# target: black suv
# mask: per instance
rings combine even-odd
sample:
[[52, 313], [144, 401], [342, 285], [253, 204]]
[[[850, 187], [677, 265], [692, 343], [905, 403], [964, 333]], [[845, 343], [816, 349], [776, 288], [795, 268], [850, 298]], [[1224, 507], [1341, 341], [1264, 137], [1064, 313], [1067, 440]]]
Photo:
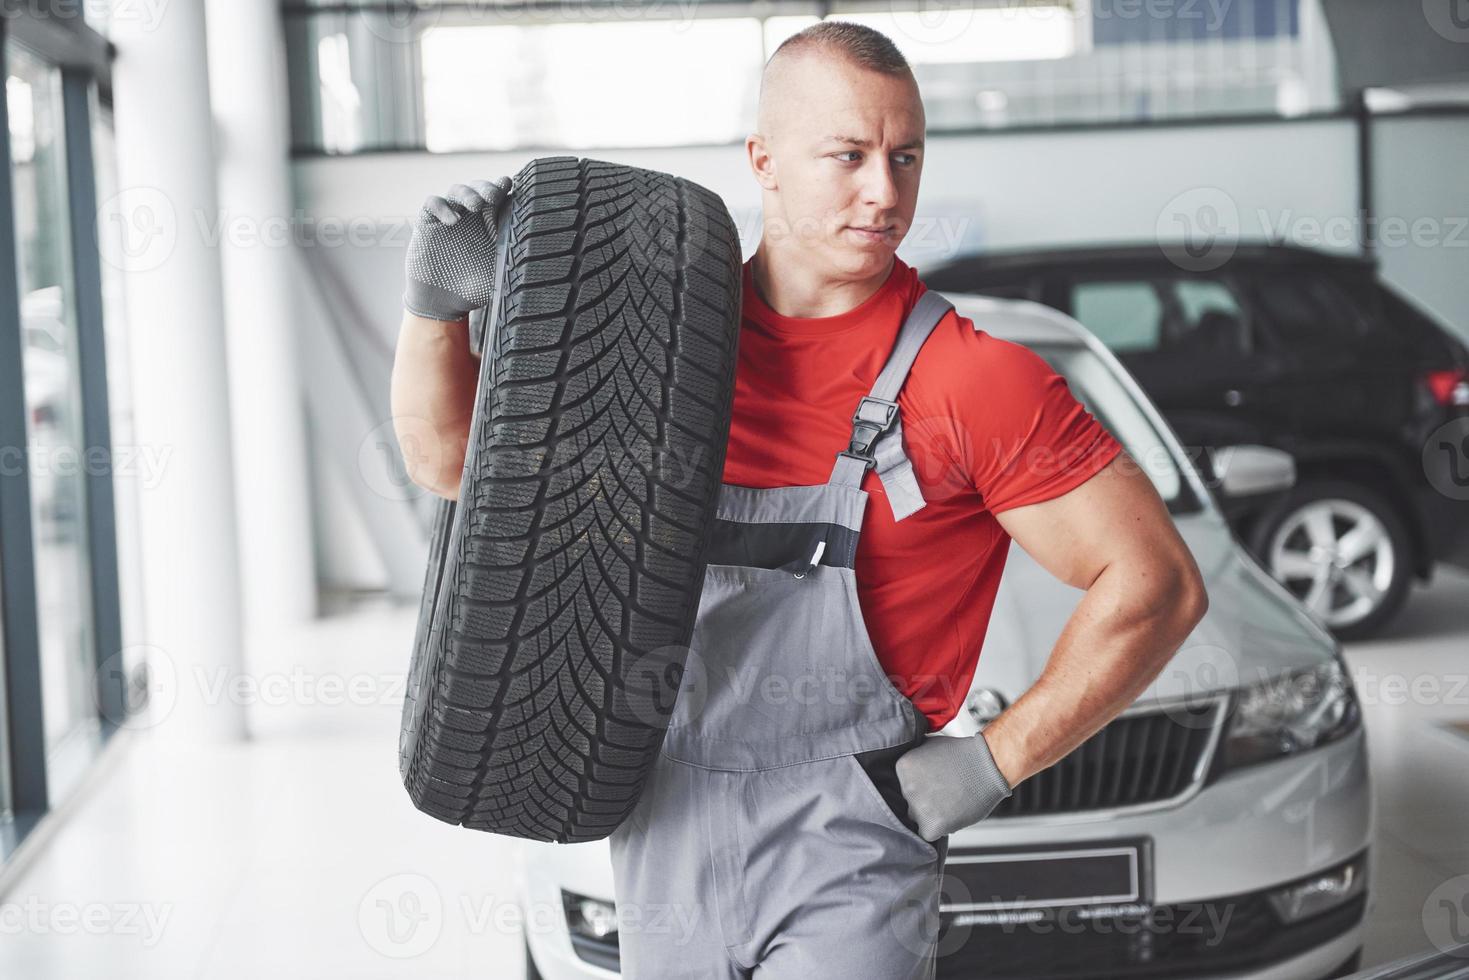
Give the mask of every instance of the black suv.
[[1074, 316], [1115, 352], [1167, 418], [1182, 442], [1201, 463], [1225, 446], [1262, 445], [1287, 451], [1295, 458], [1296, 482], [1289, 492], [1219, 501], [1241, 541], [1342, 639], [1371, 635], [1400, 608], [1413, 576], [1428, 580], [1438, 560], [1469, 568], [1469, 348], [1379, 279], [1374, 261], [1273, 244], [1239, 244], [1223, 265], [1210, 271], [1191, 271], [1156, 243], [982, 254], [923, 271], [922, 278], [932, 289], [1036, 300]]

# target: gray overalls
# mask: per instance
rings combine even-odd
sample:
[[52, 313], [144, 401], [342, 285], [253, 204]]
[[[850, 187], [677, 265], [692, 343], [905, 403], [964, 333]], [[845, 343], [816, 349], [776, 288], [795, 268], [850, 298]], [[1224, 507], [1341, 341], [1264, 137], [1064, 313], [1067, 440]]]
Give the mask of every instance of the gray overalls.
[[859, 607], [853, 564], [868, 494], [859, 487], [866, 468], [874, 465], [898, 520], [924, 505], [902, 442], [896, 398], [920, 347], [951, 304], [931, 290], [919, 298], [870, 394], [856, 407], [852, 445], [840, 454], [827, 484], [760, 489], [723, 484], [692, 643], [666, 739], [636, 809], [610, 837], [623, 976], [632, 980], [712, 980], [723, 978], [908, 980], [933, 977], [940, 877], [949, 837], [931, 843], [917, 834], [898, 787], [893, 761], [928, 735], [928, 719], [887, 678], [876, 656]]

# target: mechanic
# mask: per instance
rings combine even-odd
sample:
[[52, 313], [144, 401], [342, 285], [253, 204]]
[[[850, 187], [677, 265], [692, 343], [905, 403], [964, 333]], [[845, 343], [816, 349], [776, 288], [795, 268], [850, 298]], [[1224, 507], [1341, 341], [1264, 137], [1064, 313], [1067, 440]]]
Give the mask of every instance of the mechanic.
[[[763, 199], [763, 237], [743, 268], [742, 319], [731, 427], [718, 516], [749, 534], [710, 558], [692, 648], [666, 741], [635, 810], [610, 838], [617, 903], [645, 922], [673, 907], [693, 930], [633, 930], [619, 936], [623, 974], [633, 979], [932, 977], [935, 966], [940, 878], [950, 833], [984, 819], [1022, 780], [1055, 763], [1135, 700], [1207, 610], [1201, 574], [1149, 478], [1036, 353], [986, 334], [920, 281], [894, 253], [913, 223], [924, 157], [925, 113], [914, 74], [889, 38], [865, 26], [828, 20], [794, 35], [775, 51], [762, 74], [757, 125], [745, 148]], [[463, 318], [492, 295], [487, 251], [486, 221], [511, 187], [506, 178], [456, 187], [425, 205], [409, 249], [404, 318], [393, 375], [394, 412], [406, 448], [432, 437], [448, 447], [444, 453], [407, 453], [414, 481], [446, 498], [457, 496], [477, 377]], [[1012, 539], [1056, 577], [1084, 591], [1037, 682], [977, 735], [937, 735], [964, 705]]]

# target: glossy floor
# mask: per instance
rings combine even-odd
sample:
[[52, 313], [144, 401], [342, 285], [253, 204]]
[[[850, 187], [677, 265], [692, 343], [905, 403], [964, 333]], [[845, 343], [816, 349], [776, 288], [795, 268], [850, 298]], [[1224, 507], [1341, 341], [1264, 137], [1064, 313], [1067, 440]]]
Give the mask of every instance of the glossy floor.
[[[438, 823], [413, 809], [398, 782], [396, 744], [402, 674], [412, 633], [413, 609], [370, 608], [331, 618], [254, 651], [253, 740], [232, 744], [183, 744], [146, 728], [113, 743], [58, 823], [5, 874], [0, 909], [0, 976], [42, 980], [174, 980], [377, 978], [516, 978], [521, 972], [519, 925], [511, 873], [515, 842]], [[1365, 962], [1372, 965], [1427, 948], [1448, 927], [1457, 876], [1469, 874], [1469, 738], [1451, 727], [1469, 719], [1469, 576], [1445, 572], [1431, 588], [1419, 590], [1389, 636], [1349, 648], [1348, 655], [1367, 714], [1379, 806], [1378, 873]]]

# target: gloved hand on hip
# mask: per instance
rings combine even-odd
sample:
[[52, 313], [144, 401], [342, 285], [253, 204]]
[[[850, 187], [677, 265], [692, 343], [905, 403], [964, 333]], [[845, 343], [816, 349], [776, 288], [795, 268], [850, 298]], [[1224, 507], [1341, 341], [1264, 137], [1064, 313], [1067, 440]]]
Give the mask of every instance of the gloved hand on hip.
[[407, 251], [404, 305], [410, 313], [430, 319], [452, 321], [464, 318], [472, 311], [486, 305], [493, 295], [496, 258], [496, 212], [512, 186], [510, 177], [500, 177], [492, 181], [481, 180], [451, 186], [445, 197], [429, 196], [418, 216]]
[[967, 737], [929, 736], [922, 743], [897, 758], [895, 768], [910, 814], [918, 824], [920, 837], [932, 841], [985, 818], [1013, 791], [998, 768], [982, 733]]

